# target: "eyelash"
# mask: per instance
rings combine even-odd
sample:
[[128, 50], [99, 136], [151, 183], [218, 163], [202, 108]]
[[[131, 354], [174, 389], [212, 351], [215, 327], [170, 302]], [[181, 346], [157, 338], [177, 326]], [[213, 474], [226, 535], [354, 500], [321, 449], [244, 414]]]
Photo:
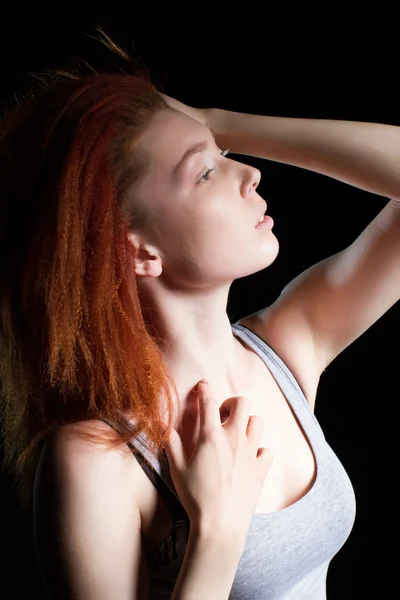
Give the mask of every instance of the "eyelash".
[[[212, 171], [214, 171], [214, 168], [210, 168], [212, 169], [207, 169], [199, 179], [197, 183], [200, 183], [205, 182], [209, 180], [209, 177]], [[220, 155], [221, 154], [224, 157], [226, 157], [229, 152], [229, 149], [228, 149], [221, 151]]]

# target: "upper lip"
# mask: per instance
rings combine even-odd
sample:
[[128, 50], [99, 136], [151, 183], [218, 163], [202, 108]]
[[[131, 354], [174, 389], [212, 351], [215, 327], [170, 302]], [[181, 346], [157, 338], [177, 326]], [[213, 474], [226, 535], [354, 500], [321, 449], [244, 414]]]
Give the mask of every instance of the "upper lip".
[[264, 201], [264, 206], [262, 211], [261, 214], [260, 212], [256, 223], [256, 227], [257, 226], [260, 220], [261, 216], [263, 216], [265, 213], [267, 209], [267, 205]]

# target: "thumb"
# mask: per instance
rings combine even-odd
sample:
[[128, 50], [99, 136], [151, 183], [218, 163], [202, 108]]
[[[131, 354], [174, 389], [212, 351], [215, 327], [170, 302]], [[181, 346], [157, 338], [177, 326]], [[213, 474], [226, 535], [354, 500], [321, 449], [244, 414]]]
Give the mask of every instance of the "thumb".
[[170, 466], [174, 466], [178, 470], [180, 471], [184, 469], [186, 465], [186, 459], [183, 446], [182, 441], [177, 431], [173, 428], [171, 428], [167, 445], [166, 444], [165, 450]]

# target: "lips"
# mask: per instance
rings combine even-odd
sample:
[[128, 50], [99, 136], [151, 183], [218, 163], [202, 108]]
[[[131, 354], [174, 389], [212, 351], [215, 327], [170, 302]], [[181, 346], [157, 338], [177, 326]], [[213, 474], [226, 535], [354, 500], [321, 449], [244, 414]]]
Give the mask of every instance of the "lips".
[[265, 213], [267, 209], [267, 205], [264, 201], [264, 209], [263, 207], [262, 212], [260, 212], [256, 223], [256, 227], [258, 225], [261, 217], [264, 216]]

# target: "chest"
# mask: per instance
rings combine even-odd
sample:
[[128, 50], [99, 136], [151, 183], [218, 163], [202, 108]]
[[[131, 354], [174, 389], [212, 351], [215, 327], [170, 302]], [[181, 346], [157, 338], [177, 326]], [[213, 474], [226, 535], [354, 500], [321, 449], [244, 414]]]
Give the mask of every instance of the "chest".
[[270, 449], [273, 454], [273, 460], [262, 489], [256, 510], [257, 514], [277, 511], [295, 502], [307, 493], [312, 486], [316, 475], [316, 465], [313, 451], [301, 424], [283, 393], [265, 366], [265, 373], [259, 373], [257, 380], [259, 384], [252, 394], [253, 413], [262, 417], [264, 422], [264, 429], [261, 441], [261, 445]]
[[[274, 457], [262, 489], [255, 513], [268, 513], [277, 511], [295, 502], [307, 493], [312, 486], [316, 475], [316, 465], [314, 455], [304, 431], [286, 398], [264, 363], [260, 359], [249, 370], [249, 384], [239, 391], [239, 395], [246, 395], [252, 399], [251, 413], [259, 415], [263, 418], [264, 428], [260, 445], [270, 448]], [[164, 539], [172, 526], [172, 519], [167, 508], [149, 482], [149, 495], [155, 495], [154, 501], [146, 505], [154, 507], [144, 520], [147, 524], [143, 533], [148, 547], [155, 547]]]

